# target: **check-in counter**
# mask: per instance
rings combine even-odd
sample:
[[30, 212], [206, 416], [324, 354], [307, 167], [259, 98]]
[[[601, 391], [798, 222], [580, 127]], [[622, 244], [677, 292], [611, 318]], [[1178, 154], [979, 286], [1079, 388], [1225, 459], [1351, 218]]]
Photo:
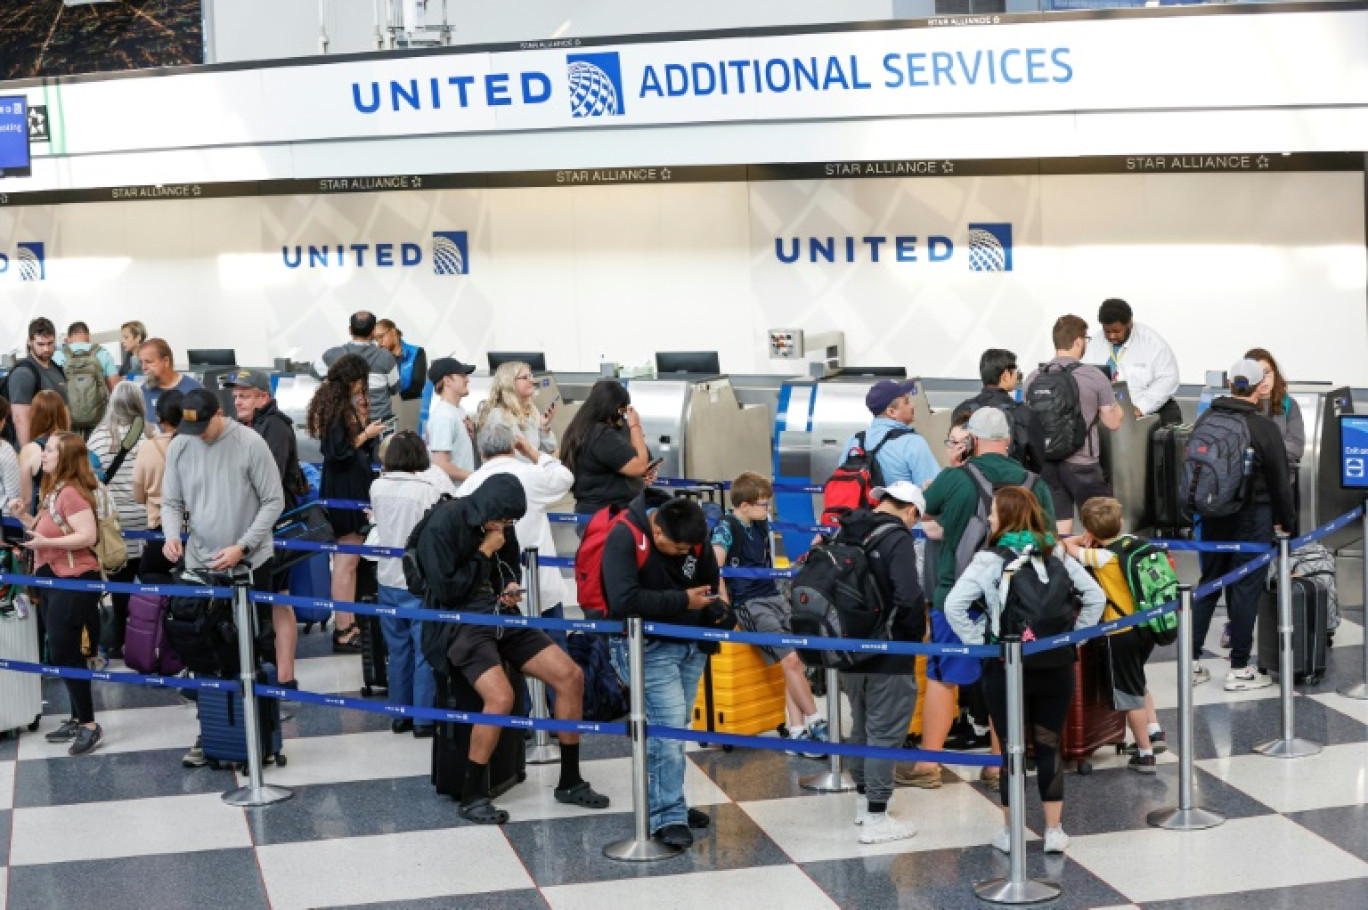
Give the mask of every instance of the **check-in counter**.
[[1123, 415], [1122, 422], [1117, 429], [1111, 430], [1099, 424], [1099, 459], [1105, 474], [1111, 483], [1113, 495], [1121, 504], [1124, 527], [1128, 530], [1136, 530], [1149, 527], [1152, 512], [1150, 479], [1152, 467], [1150, 463], [1151, 437], [1160, 423], [1157, 413], [1136, 418], [1127, 383], [1114, 382], [1112, 388]]
[[320, 442], [310, 437], [307, 430], [307, 413], [309, 405], [321, 381], [309, 374], [296, 374], [273, 374], [271, 378], [274, 396], [279, 410], [291, 419], [294, 425], [298, 449], [298, 457], [301, 463], [322, 461]]
[[760, 404], [742, 405], [728, 376], [673, 375], [668, 378], [639, 378], [626, 381], [633, 405], [641, 421], [646, 442], [654, 457], [664, 459], [658, 473], [663, 477], [727, 481], [747, 470], [767, 475], [770, 465], [770, 422], [768, 408]]

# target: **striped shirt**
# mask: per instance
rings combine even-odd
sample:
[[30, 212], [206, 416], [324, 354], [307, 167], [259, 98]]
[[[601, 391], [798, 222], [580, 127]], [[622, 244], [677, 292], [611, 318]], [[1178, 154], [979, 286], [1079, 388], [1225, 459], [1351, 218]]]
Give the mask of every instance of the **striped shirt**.
[[[144, 530], [148, 529], [147, 510], [134, 498], [133, 487], [134, 467], [139, 451], [149, 442], [144, 435], [138, 439], [123, 460], [117, 472], [106, 485], [117, 509], [121, 528], [125, 531]], [[119, 428], [117, 436], [112, 434], [109, 424], [103, 423], [93, 429], [87, 442], [88, 449], [100, 460], [100, 475], [97, 479], [102, 480], [116, 459], [126, 430]], [[128, 557], [130, 561], [141, 556], [145, 542], [140, 540], [126, 540]]]

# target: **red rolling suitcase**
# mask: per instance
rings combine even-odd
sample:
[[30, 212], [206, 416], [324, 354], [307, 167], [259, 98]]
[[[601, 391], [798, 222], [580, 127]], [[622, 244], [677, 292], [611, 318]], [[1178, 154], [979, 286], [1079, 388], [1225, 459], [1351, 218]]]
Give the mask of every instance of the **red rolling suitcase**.
[[1106, 649], [1096, 640], [1081, 647], [1075, 664], [1076, 680], [1074, 695], [1065, 724], [1061, 753], [1064, 760], [1077, 762], [1079, 774], [1091, 774], [1092, 766], [1088, 759], [1099, 749], [1110, 745], [1119, 749], [1125, 744], [1127, 731], [1126, 713], [1112, 710], [1111, 703], [1108, 672], [1102, 662], [1106, 659]]

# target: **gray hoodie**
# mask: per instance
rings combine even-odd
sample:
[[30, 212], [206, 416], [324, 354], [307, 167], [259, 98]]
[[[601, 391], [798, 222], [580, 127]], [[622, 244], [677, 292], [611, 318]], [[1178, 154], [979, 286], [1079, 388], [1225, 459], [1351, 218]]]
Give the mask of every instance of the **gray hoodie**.
[[176, 435], [168, 448], [163, 482], [162, 527], [168, 537], [182, 534], [182, 511], [190, 513], [189, 540], [184, 554], [187, 569], [205, 568], [219, 550], [235, 544], [249, 548], [247, 560], [255, 570], [272, 556], [271, 538], [274, 523], [283, 510], [284, 498], [279, 473], [268, 444], [255, 432], [230, 419], [219, 437], [209, 445], [196, 436]]

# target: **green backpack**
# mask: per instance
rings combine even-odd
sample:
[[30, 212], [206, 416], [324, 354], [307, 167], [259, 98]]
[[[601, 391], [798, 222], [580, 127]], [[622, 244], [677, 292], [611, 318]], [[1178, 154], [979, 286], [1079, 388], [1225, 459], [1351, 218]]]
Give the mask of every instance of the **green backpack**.
[[67, 399], [73, 428], [87, 430], [94, 428], [103, 418], [110, 395], [106, 378], [97, 358], [96, 348], [92, 346], [78, 352], [68, 344], [62, 347], [64, 357], [63, 368], [67, 381]]
[[[1106, 547], [1119, 559], [1122, 572], [1135, 604], [1136, 613], [1146, 611], [1177, 599], [1180, 582], [1170, 554], [1146, 540], [1130, 535], [1124, 535]], [[1177, 638], [1178, 617], [1176, 612], [1170, 612], [1135, 627], [1138, 632], [1147, 637], [1157, 646], [1171, 645]]]

